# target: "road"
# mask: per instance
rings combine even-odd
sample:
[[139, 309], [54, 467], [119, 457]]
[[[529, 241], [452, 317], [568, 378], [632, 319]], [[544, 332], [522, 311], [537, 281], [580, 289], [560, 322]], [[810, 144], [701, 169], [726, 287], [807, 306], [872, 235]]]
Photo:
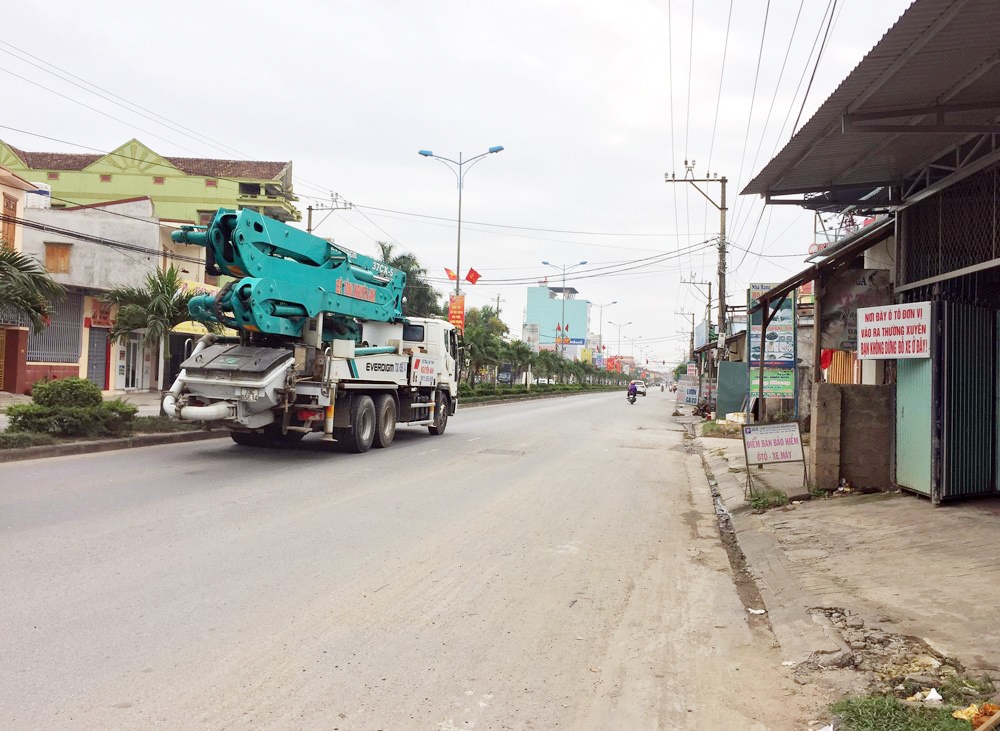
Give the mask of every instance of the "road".
[[459, 410], [442, 437], [404, 427], [390, 449], [344, 455], [310, 438], [294, 449], [251, 449], [218, 440], [0, 465], [0, 684], [0, 728], [27, 728], [624, 729], [782, 729], [803, 727], [812, 698], [791, 680], [767, 628], [752, 628], [721, 543], [700, 457], [689, 450], [668, 394], [654, 391], [631, 407], [619, 392]]

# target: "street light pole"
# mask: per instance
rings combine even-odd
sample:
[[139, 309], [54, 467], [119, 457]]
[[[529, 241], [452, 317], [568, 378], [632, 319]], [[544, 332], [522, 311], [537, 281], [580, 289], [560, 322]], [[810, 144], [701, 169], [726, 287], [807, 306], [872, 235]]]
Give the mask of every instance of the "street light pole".
[[615, 323], [609, 320], [609, 324], [618, 327], [618, 343], [617, 350], [618, 364], [619, 372], [621, 372], [621, 329], [625, 326], [632, 324], [631, 321], [623, 323]]
[[570, 265], [556, 265], [546, 261], [541, 262], [544, 265], [551, 266], [562, 272], [562, 308], [561, 323], [562, 333], [560, 353], [561, 357], [565, 357], [566, 324], [565, 317], [566, 285], [566, 273], [573, 268], [587, 264], [586, 260]]
[[419, 150], [418, 154], [439, 161], [451, 170], [456, 176], [458, 190], [457, 248], [456, 265], [456, 276], [455, 295], [460, 294], [461, 270], [461, 227], [462, 195], [464, 179], [467, 170], [463, 171], [463, 166], [468, 165], [469, 167], [488, 155], [502, 151], [503, 146], [490, 147], [486, 152], [464, 160], [460, 151], [458, 161], [436, 155], [430, 150]]
[[[617, 304], [617, 300], [612, 302], [599, 305], [600, 310], [599, 325], [599, 337], [598, 350], [601, 351], [603, 344], [602, 334], [603, 330], [603, 309], [605, 306], [609, 306]], [[605, 371], [606, 369], [606, 363], [602, 361], [602, 365]]]

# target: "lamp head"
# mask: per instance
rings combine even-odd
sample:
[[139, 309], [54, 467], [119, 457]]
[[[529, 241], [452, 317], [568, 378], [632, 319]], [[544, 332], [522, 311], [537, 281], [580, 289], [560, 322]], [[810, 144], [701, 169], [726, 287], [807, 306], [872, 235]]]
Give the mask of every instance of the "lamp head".
[[432, 151], [426, 150], [419, 150], [418, 153], [422, 156], [429, 157], [433, 156], [433, 155]]
[[502, 146], [493, 146], [488, 149], [488, 153], [497, 153], [503, 150], [505, 148]]
[[546, 261], [545, 261], [540, 262], [544, 265], [551, 265], [550, 262]]
[[584, 261], [580, 261], [578, 264], [578, 266], [587, 264], [587, 262], [585, 259]]

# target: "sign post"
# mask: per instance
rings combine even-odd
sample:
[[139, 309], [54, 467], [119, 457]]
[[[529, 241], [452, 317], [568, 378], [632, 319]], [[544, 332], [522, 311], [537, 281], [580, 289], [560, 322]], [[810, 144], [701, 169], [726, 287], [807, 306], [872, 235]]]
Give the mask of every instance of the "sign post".
[[803, 485], [808, 487], [808, 479], [807, 470], [798, 422], [762, 424], [743, 426], [742, 433], [747, 471], [747, 479], [746, 494], [749, 495], [753, 489], [750, 466], [755, 465], [761, 467], [766, 464], [774, 464], [792, 462], [803, 462]]

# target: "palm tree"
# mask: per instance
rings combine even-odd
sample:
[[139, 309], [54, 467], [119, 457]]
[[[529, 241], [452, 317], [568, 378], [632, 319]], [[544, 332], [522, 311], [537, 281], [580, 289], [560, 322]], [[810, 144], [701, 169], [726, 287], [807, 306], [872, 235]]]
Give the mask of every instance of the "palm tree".
[[531, 363], [534, 355], [529, 345], [523, 341], [518, 340], [506, 344], [505, 358], [509, 361], [516, 375], [513, 382], [519, 381], [521, 377]]
[[[133, 330], [144, 330], [143, 346], [149, 348], [162, 344], [164, 359], [170, 359], [169, 340], [168, 335], [174, 327], [183, 322], [191, 319], [187, 304], [197, 293], [193, 291], [182, 292], [180, 273], [173, 265], [165, 271], [159, 270], [146, 276], [144, 287], [123, 286], [111, 290], [99, 296], [98, 300], [118, 307], [117, 314], [109, 335], [112, 341], [123, 341]], [[208, 328], [213, 331], [220, 328], [214, 324]]]
[[60, 284], [51, 279], [44, 267], [34, 258], [12, 249], [0, 243], [0, 309], [24, 315], [31, 321], [33, 331], [37, 334], [47, 326], [51, 312], [50, 305], [64, 296], [65, 290]]
[[445, 314], [439, 302], [439, 294], [425, 281], [426, 271], [413, 254], [394, 254], [394, 244], [382, 241], [377, 241], [382, 261], [392, 267], [406, 273], [406, 284], [404, 290], [403, 315], [409, 317], [423, 317], [440, 316]]

